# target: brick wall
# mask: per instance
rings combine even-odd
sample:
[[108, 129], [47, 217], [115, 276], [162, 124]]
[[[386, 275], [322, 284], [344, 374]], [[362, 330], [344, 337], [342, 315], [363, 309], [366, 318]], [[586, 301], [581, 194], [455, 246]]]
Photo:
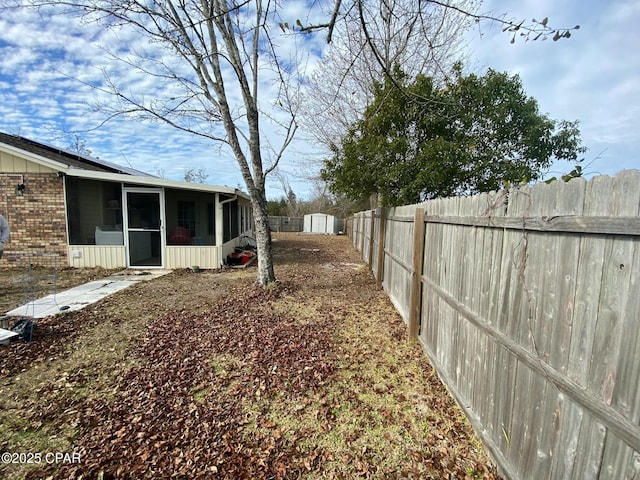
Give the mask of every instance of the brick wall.
[[[24, 174], [0, 174], [0, 211], [10, 224], [11, 232], [10, 241], [5, 245], [3, 258], [0, 262], [0, 268], [19, 267], [25, 263], [26, 255], [29, 255], [29, 262], [34, 265], [52, 266], [56, 261], [59, 268], [67, 265], [67, 241], [64, 199], [63, 178], [59, 178], [56, 173], [26, 173]], [[22, 180], [26, 187], [20, 196], [16, 191], [16, 187]]]

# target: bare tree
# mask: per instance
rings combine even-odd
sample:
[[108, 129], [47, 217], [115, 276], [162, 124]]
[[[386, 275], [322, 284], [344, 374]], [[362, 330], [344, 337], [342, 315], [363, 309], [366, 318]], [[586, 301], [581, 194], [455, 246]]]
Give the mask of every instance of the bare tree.
[[191, 168], [185, 169], [184, 176], [184, 180], [187, 182], [204, 184], [209, 176], [209, 175], [204, 168], [201, 167], [197, 169]]
[[93, 153], [87, 146], [86, 140], [82, 139], [76, 134], [70, 134], [71, 140], [69, 146], [72, 152], [79, 154], [77, 155], [89, 156]]
[[354, 213], [369, 208], [367, 201], [355, 201], [342, 194], [335, 194], [329, 191], [328, 185], [323, 180], [316, 178], [313, 182], [313, 189], [311, 193], [310, 199], [299, 204], [299, 216], [310, 213], [327, 213], [341, 218], [345, 218]]
[[396, 64], [412, 79], [418, 72], [438, 80], [446, 78], [455, 62], [464, 59], [464, 43], [461, 35], [473, 25], [488, 23], [498, 24], [511, 38], [511, 44], [518, 39], [529, 41], [570, 38], [573, 32], [581, 27], [557, 28], [551, 26], [548, 19], [526, 21], [507, 17], [507, 14], [478, 13], [481, 0], [333, 0], [332, 14], [328, 22], [307, 25], [298, 23], [290, 29], [305, 32], [326, 31], [330, 47], [310, 79], [305, 102], [305, 126], [319, 143], [330, 149], [337, 144], [352, 123], [358, 119], [372, 98], [372, 83], [391, 76]]
[[[228, 146], [238, 163], [253, 206], [258, 254], [258, 283], [264, 285], [275, 281], [271, 249], [271, 236], [268, 222], [265, 183], [267, 175], [276, 168], [286, 148], [291, 142], [297, 128], [296, 114], [290, 88], [295, 82], [295, 68], [291, 68], [288, 57], [286, 68], [281, 63], [285, 58], [270, 34], [279, 30], [271, 28], [277, 21], [277, 2], [265, 2], [258, 0], [172, 0], [162, 2], [101, 0], [33, 0], [30, 5], [41, 9], [48, 15], [58, 13], [79, 18], [90, 28], [106, 28], [136, 34], [141, 41], [135, 47], [115, 46], [107, 54], [124, 63], [144, 78], [164, 85], [152, 95], [138, 94], [124, 87], [105, 70], [105, 84], [98, 88], [112, 95], [117, 101], [103, 107], [109, 118], [122, 115], [162, 121], [176, 128]], [[278, 114], [271, 113], [271, 128], [280, 128], [280, 147], [269, 146], [268, 162], [263, 162], [260, 121], [265, 120], [259, 99], [264, 79], [278, 85], [275, 94], [271, 93], [269, 108], [279, 107]]]
[[419, 73], [442, 79], [446, 77], [452, 65], [462, 57], [464, 50], [463, 33], [474, 24], [473, 19], [462, 11], [474, 13], [478, 3], [476, 0], [461, 0], [455, 3], [460, 10], [448, 9], [449, 1], [439, 5], [428, 1], [400, 0], [381, 0], [376, 2], [355, 1], [347, 5], [343, 5], [344, 13], [337, 17], [330, 45], [322, 60], [311, 76], [306, 94], [304, 124], [318, 142], [327, 147], [338, 144], [340, 139], [354, 122], [361, 117], [362, 113], [373, 97], [373, 83], [383, 81], [386, 72], [391, 72], [396, 64], [411, 78]]
[[299, 215], [298, 210], [298, 202], [297, 197], [291, 186], [287, 175], [279, 169], [274, 172], [274, 177], [278, 180], [284, 193], [286, 197], [287, 207], [287, 212], [289, 217], [295, 217]]

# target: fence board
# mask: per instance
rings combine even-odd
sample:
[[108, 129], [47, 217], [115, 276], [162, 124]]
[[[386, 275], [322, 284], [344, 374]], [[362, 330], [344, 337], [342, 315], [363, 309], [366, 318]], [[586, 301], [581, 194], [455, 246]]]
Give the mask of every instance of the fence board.
[[[640, 245], [630, 239], [623, 243], [627, 260], [620, 258], [620, 264], [613, 270], [621, 275], [620, 282], [627, 280], [627, 285], [618, 284], [627, 294], [624, 298], [624, 304], [620, 306], [620, 317], [622, 324], [621, 352], [640, 352], [639, 334], [630, 334], [637, 331], [638, 321], [640, 317], [640, 298], [637, 294], [640, 290]], [[640, 391], [637, 384], [640, 374], [640, 355], [620, 355], [616, 368], [617, 376], [612, 400], [617, 409], [635, 423], [640, 423]], [[619, 200], [616, 204], [622, 214], [640, 216], [640, 190], [638, 186], [640, 182], [640, 172], [630, 172], [622, 178], [616, 177], [619, 181], [617, 191]], [[609, 290], [617, 286], [608, 286]]]
[[421, 300], [422, 296], [422, 269], [424, 261], [424, 237], [425, 233], [423, 220], [424, 216], [424, 209], [418, 207], [415, 212], [414, 233], [412, 245], [412, 267], [410, 283], [409, 318], [408, 324], [409, 340], [413, 341], [417, 340], [420, 326]]
[[386, 218], [385, 209], [380, 209], [380, 214], [379, 223], [377, 237], [377, 254], [375, 275], [377, 282], [378, 288], [382, 289], [383, 278], [384, 258], [385, 235], [386, 223], [387, 222]]
[[[614, 390], [613, 403], [617, 410], [624, 414], [635, 424], [640, 424], [640, 388], [638, 388], [638, 379], [640, 379], [640, 355], [628, 355], [620, 357], [618, 368], [618, 378]], [[627, 300], [625, 316], [629, 323], [634, 322], [634, 324], [628, 326], [622, 340], [621, 352], [640, 352], [640, 335], [631, 332], [637, 332], [637, 321], [640, 317], [640, 298], [637, 294], [640, 290], [640, 277], [635, 273], [640, 272], [640, 249], [636, 243], [633, 255], [633, 263], [629, 269], [632, 273], [628, 288], [629, 292], [635, 292], [637, 295], [630, 295]]]
[[[447, 215], [434, 215], [424, 218], [428, 223], [439, 223], [455, 225], [463, 225], [493, 228], [546, 232], [590, 234], [625, 235], [640, 235], [640, 219], [633, 216], [611, 217], [604, 216], [600, 217], [579, 217], [568, 215], [534, 217], [528, 216], [522, 217], [518, 216], [498, 218], [488, 217], [470, 217]], [[399, 217], [395, 220], [410, 222], [409, 218]]]
[[[538, 259], [541, 265], [546, 265], [544, 276], [539, 279], [538, 285], [542, 286], [541, 295], [537, 295], [535, 317], [541, 321], [542, 327], [537, 340], [542, 358], [560, 372], [566, 372], [573, 317], [580, 239], [577, 235], [548, 236], [540, 240], [545, 243], [545, 252], [549, 257]], [[550, 215], [554, 213], [581, 216], [583, 211], [585, 182], [582, 178], [565, 185], [559, 182], [552, 183], [548, 189], [532, 189], [532, 208], [529, 214], [538, 215]], [[537, 192], [546, 193], [546, 198], [537, 198]]]
[[374, 260], [374, 256], [375, 234], [376, 228], [375, 215], [375, 211], [371, 210], [370, 214], [369, 231], [368, 257], [367, 262], [371, 270], [375, 273]]
[[599, 479], [608, 480], [615, 480], [631, 478], [637, 475], [640, 470], [640, 463], [637, 463], [639, 459], [638, 454], [624, 442], [615, 436], [607, 435], [602, 460], [602, 464]]
[[554, 454], [551, 460], [551, 471], [554, 472], [554, 477], [560, 479], [578, 478], [573, 476], [574, 467], [576, 463], [576, 456], [578, 448], [579, 433], [581, 427], [584, 410], [574, 403], [571, 399], [561, 393], [558, 397], [558, 406], [554, 412], [554, 426], [558, 426], [554, 430], [554, 435], [553, 450]]
[[[413, 242], [414, 223], [398, 222], [391, 220], [385, 235], [385, 249], [386, 255], [384, 265], [384, 279], [383, 286], [395, 307], [397, 308], [405, 322], [409, 321], [411, 282]], [[417, 207], [398, 207], [392, 210], [391, 219], [394, 212], [399, 210], [402, 214], [413, 213]]]
[[[454, 334], [453, 323], [454, 311], [446, 306], [446, 302], [441, 302], [438, 312], [439, 315], [438, 320], [440, 324], [438, 342], [438, 349], [437, 353], [438, 359], [453, 381], [455, 372], [452, 367], [451, 360], [454, 349]], [[452, 227], [449, 225], [443, 225], [442, 233], [443, 237], [439, 263], [440, 269], [439, 273], [440, 281], [439, 285], [442, 287], [445, 293], [450, 291], [449, 285], [451, 281], [451, 271], [456, 269], [456, 265], [451, 265], [453, 248]], [[446, 213], [446, 199], [438, 200], [440, 209]]]
[[304, 228], [304, 219], [300, 217], [269, 216], [269, 224], [272, 231], [279, 232], [302, 232]]
[[[475, 382], [485, 385], [485, 395], [477, 400], [482, 404], [486, 404], [484, 417], [486, 427], [493, 439], [502, 439], [502, 425], [496, 414], [497, 405], [503, 395], [498, 392], [505, 391], [497, 386], [504, 379], [505, 361], [500, 361], [501, 356], [503, 360], [508, 354], [494, 339], [487, 338], [487, 349], [478, 353], [484, 353], [485, 361], [489, 363], [489, 372], [487, 377], [483, 378], [481, 373], [477, 372], [475, 376]], [[480, 268], [483, 272], [483, 278], [480, 289], [485, 293], [485, 298], [481, 308], [478, 313], [481, 318], [486, 318], [490, 325], [495, 326], [495, 320], [498, 316], [499, 308], [499, 294], [502, 283], [500, 277], [501, 260], [503, 255], [503, 230], [495, 229], [483, 229], [484, 233], [490, 240], [490, 247], [486, 247], [483, 252], [483, 260]], [[505, 203], [506, 195], [502, 193], [497, 194], [493, 193], [487, 195], [482, 215], [503, 216], [506, 212]]]
[[[602, 273], [604, 262], [604, 254], [607, 240], [604, 236], [594, 238], [583, 238], [581, 242], [579, 258], [580, 271], [577, 278], [575, 311], [567, 374], [573, 380], [586, 387], [590, 362], [592, 357], [593, 345], [599, 300], [602, 287]], [[584, 210], [585, 215], [602, 215], [607, 209], [606, 203], [598, 200], [610, 197], [612, 185], [608, 177], [600, 176], [590, 181], [587, 187]]]
[[574, 475], [570, 478], [577, 479], [594, 480], [599, 478], [599, 474], [601, 470], [601, 465], [602, 455], [606, 433], [606, 427], [599, 421], [587, 412], [585, 412], [580, 431], [578, 443], [579, 448], [576, 455], [576, 459]]

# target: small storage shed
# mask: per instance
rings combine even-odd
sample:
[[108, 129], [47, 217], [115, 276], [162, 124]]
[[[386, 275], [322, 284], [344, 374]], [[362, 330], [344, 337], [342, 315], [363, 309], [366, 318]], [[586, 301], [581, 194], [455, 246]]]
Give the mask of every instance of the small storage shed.
[[330, 234], [338, 234], [338, 219], [334, 216], [321, 213], [315, 213], [313, 214], [308, 214], [304, 216], [304, 232], [307, 233]]

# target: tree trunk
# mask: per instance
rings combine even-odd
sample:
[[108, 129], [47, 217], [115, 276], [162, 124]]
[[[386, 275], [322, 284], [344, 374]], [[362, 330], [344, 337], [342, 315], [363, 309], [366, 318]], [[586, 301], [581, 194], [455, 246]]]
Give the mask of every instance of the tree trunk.
[[252, 194], [252, 200], [254, 215], [255, 234], [256, 240], [258, 259], [258, 268], [257, 283], [264, 286], [276, 281], [273, 265], [272, 250], [272, 241], [268, 215], [266, 198], [262, 195], [255, 195], [260, 198], [255, 198]]

